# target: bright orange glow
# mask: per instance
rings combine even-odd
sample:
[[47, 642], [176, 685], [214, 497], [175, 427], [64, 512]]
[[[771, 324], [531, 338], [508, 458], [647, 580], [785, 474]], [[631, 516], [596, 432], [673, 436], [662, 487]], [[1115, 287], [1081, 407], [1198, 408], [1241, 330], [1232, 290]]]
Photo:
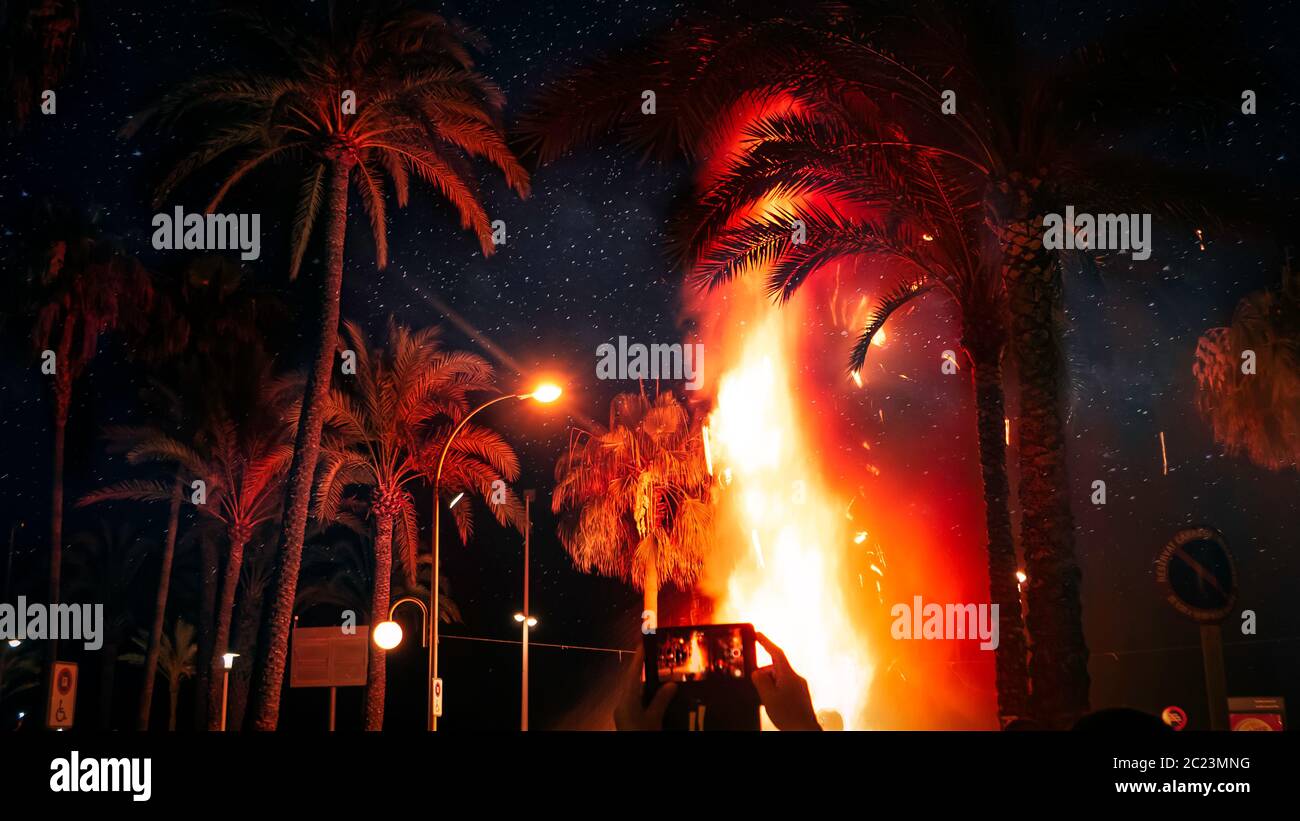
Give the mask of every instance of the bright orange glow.
[[801, 331], [781, 322], [780, 308], [764, 303], [759, 294], [758, 320], [748, 324], [744, 342], [734, 349], [739, 355], [722, 375], [710, 426], [714, 460], [733, 473], [733, 483], [721, 499], [718, 541], [725, 543], [746, 532], [752, 551], [737, 558], [719, 592], [715, 621], [750, 621], [785, 650], [793, 666], [807, 679], [817, 709], [838, 711], [848, 728], [861, 727], [874, 665], [866, 650], [862, 629], [854, 625], [842, 585], [856, 580], [843, 558], [858, 531], [841, 515], [846, 502], [821, 474], [818, 450], [804, 437], [808, 422], [800, 417], [799, 393], [787, 361], [787, 334]]
[[559, 386], [552, 383], [543, 383], [536, 388], [528, 397], [542, 403], [550, 403], [555, 401], [562, 395], [562, 390]]
[[391, 650], [397, 647], [402, 641], [403, 633], [401, 626], [393, 621], [385, 621], [380, 623], [374, 628], [372, 636], [375, 645], [383, 650]]

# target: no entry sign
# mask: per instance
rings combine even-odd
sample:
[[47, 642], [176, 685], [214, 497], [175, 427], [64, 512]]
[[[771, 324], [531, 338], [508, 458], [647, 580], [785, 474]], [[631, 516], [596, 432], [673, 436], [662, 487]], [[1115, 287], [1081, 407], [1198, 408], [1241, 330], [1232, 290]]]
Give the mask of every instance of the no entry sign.
[[1235, 564], [1220, 533], [1212, 528], [1199, 527], [1182, 530], [1162, 549], [1156, 561], [1157, 580], [1163, 587], [1168, 602], [1179, 612], [1202, 624], [1220, 623], [1235, 607], [1237, 592], [1237, 574]]

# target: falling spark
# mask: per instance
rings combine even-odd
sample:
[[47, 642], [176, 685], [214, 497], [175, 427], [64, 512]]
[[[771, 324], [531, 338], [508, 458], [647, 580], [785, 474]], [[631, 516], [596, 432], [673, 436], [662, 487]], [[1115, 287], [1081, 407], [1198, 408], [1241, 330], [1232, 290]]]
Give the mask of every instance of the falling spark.
[[707, 424], [702, 427], [702, 435], [707, 471], [710, 476], [714, 474], [710, 433], [710, 429]]
[[1163, 475], [1168, 475], [1168, 468], [1167, 455], [1164, 432], [1160, 431], [1159, 435], [1161, 447], [1163, 471]]
[[461, 492], [451, 501], [449, 505], [449, 509], [454, 508], [459, 501], [464, 497], [465, 493]]
[[1198, 240], [1200, 251], [1206, 251], [1206, 246], [1202, 229], [1198, 228], [1194, 230]]
[[934, 236], [929, 233], [925, 233], [922, 235], [922, 239], [927, 242], [931, 242], [934, 240]]
[[861, 544], [865, 542], [868, 537], [867, 531], [859, 531], [855, 536], [853, 540], [855, 544]]
[[869, 567], [870, 570], [878, 575], [883, 577], [883, 571], [873, 563]]
[[1011, 428], [1009, 418], [1004, 417], [1004, 434], [1006, 446], [1010, 446], [1011, 432]]

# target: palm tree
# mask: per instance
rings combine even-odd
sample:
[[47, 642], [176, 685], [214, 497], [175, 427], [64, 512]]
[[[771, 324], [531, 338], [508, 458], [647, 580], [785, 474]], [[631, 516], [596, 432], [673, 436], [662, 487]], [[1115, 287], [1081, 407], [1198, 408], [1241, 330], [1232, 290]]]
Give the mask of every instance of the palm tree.
[[1300, 467], [1300, 279], [1287, 261], [1282, 286], [1249, 294], [1238, 303], [1229, 326], [1211, 329], [1198, 340], [1193, 371], [1199, 386], [1197, 405], [1203, 417], [1211, 424], [1215, 438], [1230, 455], [1245, 454], [1253, 463], [1270, 470]]
[[653, 401], [638, 393], [622, 393], [611, 403], [609, 428], [582, 434], [558, 463], [551, 508], [561, 517], [558, 535], [578, 569], [625, 580], [643, 592], [644, 609], [657, 613], [658, 589], [668, 583], [687, 589], [698, 581], [712, 533], [714, 509], [699, 425], [671, 392], [662, 392]]
[[103, 646], [99, 656], [101, 662], [99, 691], [100, 729], [110, 729], [116, 664], [119, 647], [131, 622], [130, 606], [137, 576], [141, 567], [156, 546], [155, 542], [140, 535], [128, 520], [115, 527], [106, 520], [101, 520], [97, 531], [83, 532], [74, 538], [69, 559], [69, 585], [79, 598], [103, 604], [105, 611]]
[[82, 51], [81, 3], [76, 0], [14, 0], [0, 5], [0, 42], [5, 43], [3, 63], [6, 114], [18, 130], [25, 125], [44, 90], [56, 88], [67, 76], [77, 55]]
[[[51, 387], [54, 400], [53, 474], [51, 504], [49, 592], [51, 605], [60, 602], [63, 539], [64, 455], [67, 424], [74, 384], [96, 353], [100, 335], [122, 326], [134, 327], [147, 312], [154, 296], [149, 276], [140, 263], [99, 232], [95, 220], [45, 202], [34, 215], [33, 240], [25, 263], [29, 304], [35, 317], [31, 338], [34, 350], [42, 357], [42, 367], [52, 366]], [[57, 658], [57, 641], [48, 642], [49, 661]]]
[[[234, 651], [242, 658], [250, 661], [255, 658], [265, 601], [265, 594], [274, 580], [273, 538], [279, 535], [273, 532], [263, 534], [260, 545], [247, 551], [238, 588], [242, 591], [238, 605], [238, 617], [233, 630]], [[237, 664], [231, 674], [228, 728], [242, 728], [252, 677], [251, 664]]]
[[[177, 708], [180, 684], [186, 679], [194, 676], [196, 671], [197, 645], [195, 641], [195, 628], [183, 619], [177, 618], [171, 635], [163, 634], [156, 662], [158, 671], [168, 683], [169, 701], [168, 731], [175, 731], [177, 722]], [[147, 650], [152, 641], [146, 632], [142, 630], [132, 641], [139, 650], [122, 655], [122, 660], [132, 664], [141, 665], [145, 663]]]
[[276, 728], [289, 631], [323, 416], [337, 339], [349, 192], [354, 185], [368, 215], [380, 269], [387, 263], [385, 178], [390, 181], [398, 207], [406, 206], [412, 176], [434, 188], [458, 212], [461, 227], [473, 231], [485, 256], [493, 252], [491, 228], [469, 160], [478, 156], [500, 169], [510, 187], [523, 196], [528, 193], [529, 177], [507, 146], [499, 118], [505, 100], [497, 87], [475, 70], [467, 42], [478, 42], [475, 34], [437, 15], [394, 2], [333, 4], [324, 31], [308, 31], [297, 17], [291, 22], [248, 13], [239, 16], [251, 36], [268, 46], [261, 52], [275, 61], [263, 71], [232, 70], [214, 73], [183, 84], [148, 113], [169, 124], [218, 109], [226, 127], [206, 134], [193, 153], [174, 168], [157, 191], [160, 203], [180, 181], [199, 168], [230, 157], [232, 163], [206, 210], [216, 209], [233, 186], [264, 166], [289, 159], [304, 165], [291, 244], [290, 277], [297, 276], [317, 217], [324, 211], [325, 268], [322, 282], [319, 336], [304, 395], [303, 408], [288, 477], [276, 593], [271, 606], [269, 639], [260, 668], [254, 726], [265, 731]]
[[[239, 345], [266, 345], [284, 325], [279, 300], [245, 285], [241, 264], [224, 255], [210, 254], [185, 258], [177, 270], [164, 272], [157, 283], [159, 291], [153, 318], [134, 354], [165, 374], [142, 391], [142, 399], [152, 418], [150, 427], [163, 430], [186, 442], [194, 436], [193, 422], [206, 416], [202, 407], [209, 382], [226, 376], [214, 370], [224, 359], [213, 354]], [[173, 469], [175, 484], [168, 510], [168, 522], [156, 595], [152, 629], [138, 711], [137, 729], [146, 730], [149, 724], [157, 660], [169, 594], [184, 487], [184, 472]], [[211, 610], [203, 605], [199, 620], [199, 696], [196, 700], [196, 713], [206, 721], [206, 684], [212, 648]], [[152, 431], [118, 427], [107, 430], [111, 451], [126, 452]], [[205, 573], [204, 586], [212, 592], [211, 601], [215, 603], [215, 578]], [[236, 681], [244, 684], [249, 665], [241, 665]], [[210, 541], [206, 539], [202, 549], [209, 551]], [[215, 567], [215, 561], [201, 566]]]
[[[316, 516], [324, 523], [338, 520], [345, 489], [353, 485], [370, 488], [369, 513], [374, 522], [372, 589], [369, 609], [372, 621], [385, 618], [389, 605], [394, 548], [407, 585], [414, 586], [417, 572], [418, 529], [414, 504], [406, 487], [423, 477], [428, 454], [427, 440], [446, 436], [448, 427], [469, 412], [467, 393], [492, 388], [492, 368], [477, 355], [440, 349], [436, 327], [414, 331], [390, 322], [387, 350], [372, 349], [358, 325], [345, 321], [346, 342], [358, 357], [355, 379], [339, 379], [326, 399], [322, 467], [316, 491]], [[506, 441], [487, 427], [465, 427], [455, 441], [446, 473], [448, 490], [462, 488], [489, 501], [494, 481], [513, 481], [519, 473], [518, 459]], [[385, 652], [371, 647], [366, 696], [366, 730], [382, 730], [385, 686]], [[518, 502], [511, 493], [504, 504], [487, 506], [502, 524], [518, 520]], [[463, 538], [467, 539], [471, 520], [468, 505], [455, 516]]]
[[[204, 495], [195, 500], [197, 512], [212, 526], [218, 527], [229, 544], [217, 605], [214, 650], [209, 663], [207, 728], [220, 728], [221, 655], [229, 647], [232, 617], [244, 550], [257, 528], [279, 516], [283, 479], [293, 453], [290, 440], [294, 410], [289, 408], [286, 395], [296, 387], [296, 381], [274, 378], [271, 363], [257, 348], [245, 348], [230, 352], [231, 364], [221, 370], [227, 375], [224, 382], [209, 388], [213, 408], [191, 442], [184, 442], [164, 430], [141, 430], [141, 439], [126, 454], [132, 464], [155, 462], [180, 465], [188, 479], [204, 483], [199, 489]], [[110, 501], [165, 501], [171, 497], [172, 483], [158, 480], [125, 480], [87, 494], [78, 505]]]
[[[732, 154], [680, 219], [687, 258], [699, 286], [713, 289], [748, 271], [766, 272], [768, 292], [781, 304], [790, 299], [808, 278], [832, 261], [861, 259], [898, 280], [875, 305], [849, 359], [852, 372], [861, 371], [875, 335], [892, 315], [919, 297], [938, 291], [958, 306], [962, 327], [961, 345], [970, 368], [977, 406], [977, 429], [985, 504], [991, 600], [999, 605], [1001, 642], [996, 653], [999, 714], [1004, 722], [1026, 714], [1028, 694], [1024, 634], [1015, 574], [1018, 567], [1008, 502], [1001, 361], [1007, 338], [1000, 249], [987, 229], [977, 179], [939, 152], [896, 151], [891, 155], [861, 145], [877, 145], [902, 132], [881, 133], [878, 123], [847, 99], [815, 109], [762, 116], [742, 131], [745, 148]], [[797, 217], [806, 223], [806, 241], [795, 245], [789, 227]]]

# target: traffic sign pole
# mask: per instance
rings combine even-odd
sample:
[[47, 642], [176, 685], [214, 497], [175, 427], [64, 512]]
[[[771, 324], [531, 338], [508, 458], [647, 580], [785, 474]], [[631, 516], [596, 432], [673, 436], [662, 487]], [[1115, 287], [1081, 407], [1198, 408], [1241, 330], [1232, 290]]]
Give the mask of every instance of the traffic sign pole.
[[1226, 691], [1227, 691], [1221, 627], [1217, 624], [1202, 624], [1200, 630], [1207, 698], [1210, 715], [1211, 729], [1216, 731], [1229, 730]]

